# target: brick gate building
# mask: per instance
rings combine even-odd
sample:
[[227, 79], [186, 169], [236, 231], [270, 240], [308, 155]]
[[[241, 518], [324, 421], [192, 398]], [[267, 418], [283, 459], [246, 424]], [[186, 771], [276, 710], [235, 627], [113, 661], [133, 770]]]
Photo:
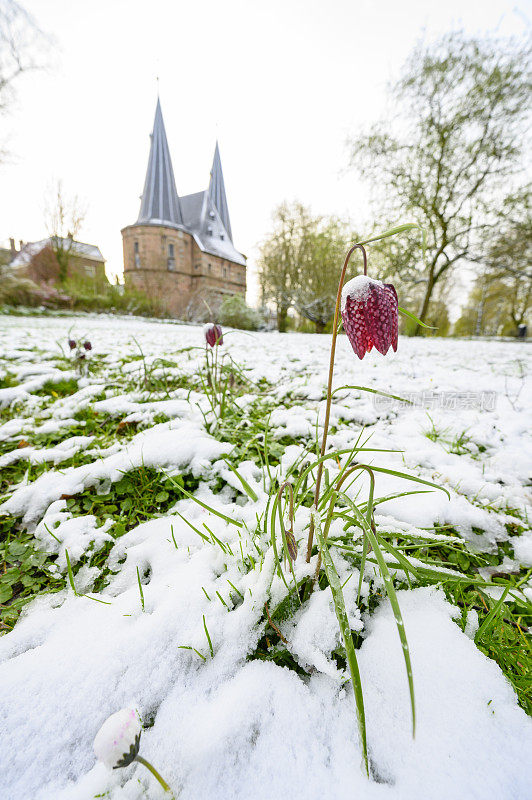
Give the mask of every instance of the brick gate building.
[[122, 230], [124, 255], [124, 272], [126, 288], [134, 288], [159, 301], [172, 316], [192, 317], [201, 315], [206, 310], [205, 302], [215, 311], [225, 296], [246, 293], [246, 258], [234, 248], [218, 144], [216, 145], [208, 190], [178, 197], [159, 99], [156, 110], [147, 171], [138, 220]]

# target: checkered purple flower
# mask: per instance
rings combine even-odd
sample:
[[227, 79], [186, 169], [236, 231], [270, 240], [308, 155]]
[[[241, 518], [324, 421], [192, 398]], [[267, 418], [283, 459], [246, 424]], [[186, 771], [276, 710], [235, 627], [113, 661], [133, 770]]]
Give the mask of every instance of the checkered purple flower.
[[356, 355], [361, 359], [374, 347], [384, 356], [391, 346], [396, 352], [398, 341], [398, 299], [394, 285], [386, 284], [363, 275], [359, 275], [346, 283], [343, 287], [341, 301], [341, 310], [344, 329]]
[[204, 326], [204, 333], [207, 344], [211, 347], [214, 347], [216, 344], [221, 345], [223, 344], [223, 338], [222, 331], [221, 327], [217, 324], [213, 323], [209, 323]]

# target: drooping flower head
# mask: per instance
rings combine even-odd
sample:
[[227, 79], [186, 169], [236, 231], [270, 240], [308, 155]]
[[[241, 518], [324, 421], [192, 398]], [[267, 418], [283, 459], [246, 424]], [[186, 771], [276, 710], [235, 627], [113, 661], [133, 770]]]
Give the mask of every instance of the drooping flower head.
[[72, 339], [70, 339], [69, 338], [68, 343], [70, 350], [72, 350], [76, 348], [76, 341]]
[[342, 289], [341, 302], [341, 311], [344, 329], [356, 355], [361, 359], [374, 347], [384, 356], [390, 347], [396, 352], [398, 341], [398, 300], [396, 290], [392, 284], [384, 284], [365, 275], [359, 275], [346, 283]]
[[87, 351], [88, 351], [92, 350], [92, 346], [91, 342], [87, 340], [83, 344], [84, 349]]
[[111, 715], [103, 724], [96, 735], [93, 746], [96, 757], [110, 769], [115, 769], [127, 766], [134, 761], [139, 752], [141, 729], [141, 725], [136, 710], [132, 708], [125, 708]]
[[296, 560], [298, 551], [297, 544], [292, 528], [285, 531], [286, 537], [287, 546], [290, 558], [293, 562]]
[[223, 338], [222, 331], [221, 327], [217, 324], [213, 323], [207, 323], [204, 327], [204, 333], [207, 344], [211, 347], [214, 347], [216, 343], [219, 345], [223, 344]]

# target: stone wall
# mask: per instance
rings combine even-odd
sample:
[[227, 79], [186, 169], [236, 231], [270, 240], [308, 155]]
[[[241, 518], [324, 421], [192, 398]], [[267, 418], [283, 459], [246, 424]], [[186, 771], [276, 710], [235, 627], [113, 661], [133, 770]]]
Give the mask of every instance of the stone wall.
[[206, 308], [203, 299], [215, 313], [224, 296], [240, 293], [246, 295], [246, 267], [201, 251], [192, 235], [185, 231], [165, 225], [133, 225], [122, 229], [124, 256], [124, 274], [125, 286], [142, 292], [162, 305], [167, 312], [177, 317], [192, 319], [202, 315]]

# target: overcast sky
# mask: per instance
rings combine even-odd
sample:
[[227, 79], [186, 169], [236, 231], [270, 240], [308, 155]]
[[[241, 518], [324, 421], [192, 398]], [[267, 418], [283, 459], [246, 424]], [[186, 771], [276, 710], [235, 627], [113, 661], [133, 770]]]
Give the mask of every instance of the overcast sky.
[[395, 77], [412, 47], [422, 35], [429, 40], [451, 29], [463, 28], [470, 33], [522, 34], [531, 25], [532, 5], [525, 0], [221, 0], [26, 0], [23, 4], [55, 42], [52, 69], [28, 75], [20, 81], [17, 101], [8, 117], [3, 119], [0, 140], [6, 140], [12, 155], [10, 163], [0, 166], [0, 241], [10, 238], [33, 240], [45, 237], [43, 212], [47, 188], [62, 178], [66, 193], [80, 195], [88, 210], [80, 238], [101, 248], [110, 274], [123, 271], [121, 228], [136, 221], [145, 174], [159, 78], [159, 92], [179, 195], [207, 188], [215, 140], [219, 139], [235, 245], [249, 257], [251, 301], [255, 293], [253, 275], [258, 243], [269, 229], [272, 209], [282, 200], [300, 199], [318, 213], [337, 213], [351, 218], [360, 231], [370, 218], [366, 189], [354, 174], [344, 171], [348, 160], [346, 138], [385, 111], [387, 82]]

